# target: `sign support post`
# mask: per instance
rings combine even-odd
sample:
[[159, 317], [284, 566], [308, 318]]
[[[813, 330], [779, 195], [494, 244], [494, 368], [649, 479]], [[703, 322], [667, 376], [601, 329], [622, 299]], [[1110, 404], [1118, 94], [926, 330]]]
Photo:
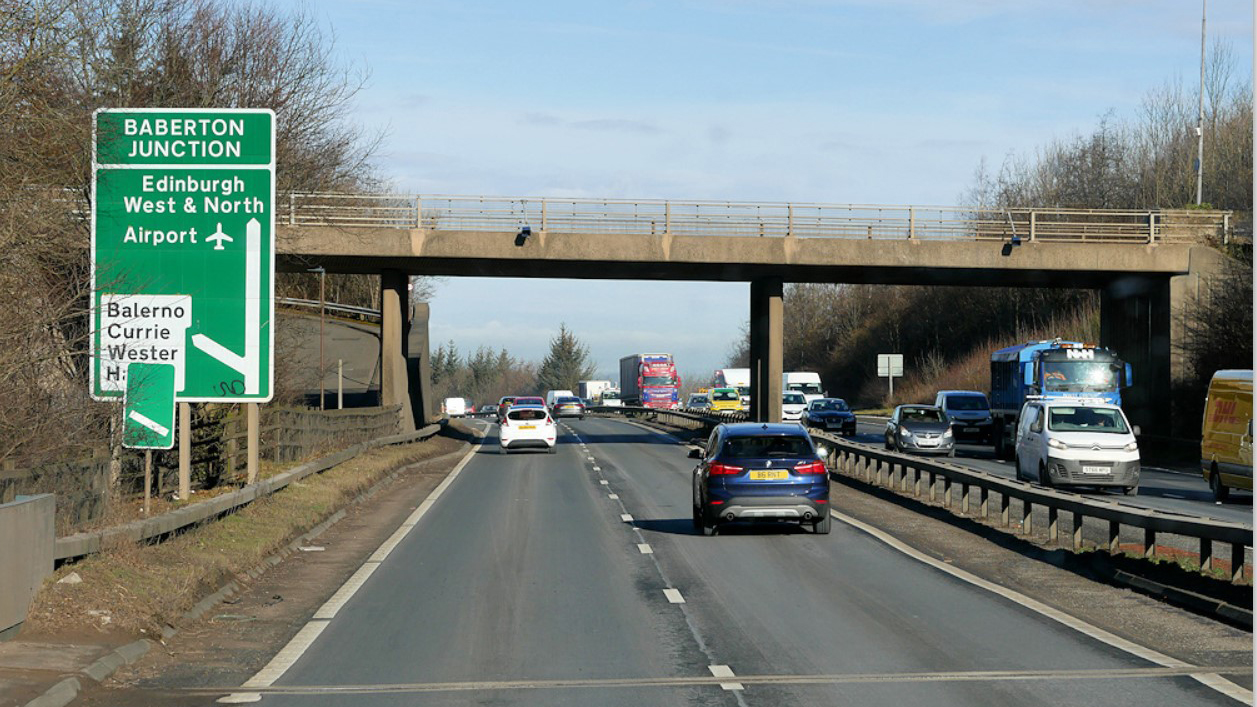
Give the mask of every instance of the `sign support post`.
[[889, 399], [893, 401], [893, 382], [894, 378], [903, 376], [903, 354], [878, 354], [877, 359], [878, 373], [879, 377], [887, 377], [889, 388]]
[[247, 423], [247, 483], [252, 484], [256, 482], [259, 470], [259, 449], [260, 445], [259, 422], [259, 409], [257, 403], [247, 403], [246, 407]]
[[179, 497], [182, 502], [190, 499], [190, 461], [191, 457], [190, 410], [190, 403], [180, 401], [179, 406]]
[[144, 501], [143, 512], [146, 517], [150, 514], [151, 507], [152, 467], [152, 449], [145, 449], [145, 456], [144, 487]]

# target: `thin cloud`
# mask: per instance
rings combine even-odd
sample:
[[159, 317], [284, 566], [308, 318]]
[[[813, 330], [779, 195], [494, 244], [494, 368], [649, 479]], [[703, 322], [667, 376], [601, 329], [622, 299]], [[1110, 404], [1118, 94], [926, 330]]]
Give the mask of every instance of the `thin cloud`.
[[578, 129], [606, 132], [614, 132], [645, 135], [659, 134], [663, 132], [660, 128], [648, 122], [623, 119], [596, 119], [571, 122], [571, 127]]

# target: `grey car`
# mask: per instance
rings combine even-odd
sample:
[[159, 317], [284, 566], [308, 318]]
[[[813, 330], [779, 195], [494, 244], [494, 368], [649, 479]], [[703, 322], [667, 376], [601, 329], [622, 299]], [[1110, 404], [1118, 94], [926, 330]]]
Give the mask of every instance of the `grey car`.
[[903, 452], [954, 456], [955, 445], [950, 419], [940, 408], [928, 405], [901, 405], [896, 408], [887, 423], [884, 435], [885, 448]]

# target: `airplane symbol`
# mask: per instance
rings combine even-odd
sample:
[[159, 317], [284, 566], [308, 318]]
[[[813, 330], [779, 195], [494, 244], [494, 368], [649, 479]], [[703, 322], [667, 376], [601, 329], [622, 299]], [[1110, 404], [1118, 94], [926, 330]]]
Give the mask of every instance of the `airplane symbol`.
[[205, 240], [215, 243], [214, 250], [225, 250], [222, 241], [233, 242], [233, 238], [222, 232], [221, 223], [217, 223], [217, 231]]

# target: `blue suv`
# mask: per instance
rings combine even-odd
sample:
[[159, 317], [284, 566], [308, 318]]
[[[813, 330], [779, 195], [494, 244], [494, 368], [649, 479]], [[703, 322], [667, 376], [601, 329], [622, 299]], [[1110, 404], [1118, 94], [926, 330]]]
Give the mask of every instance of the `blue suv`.
[[765, 520], [810, 525], [816, 534], [829, 534], [831, 523], [828, 505], [830, 482], [826, 467], [817, 452], [808, 432], [799, 424], [728, 423], [717, 425], [703, 448], [692, 450], [689, 457], [701, 460], [693, 474], [692, 500], [694, 528], [704, 534], [715, 534], [720, 523]]

